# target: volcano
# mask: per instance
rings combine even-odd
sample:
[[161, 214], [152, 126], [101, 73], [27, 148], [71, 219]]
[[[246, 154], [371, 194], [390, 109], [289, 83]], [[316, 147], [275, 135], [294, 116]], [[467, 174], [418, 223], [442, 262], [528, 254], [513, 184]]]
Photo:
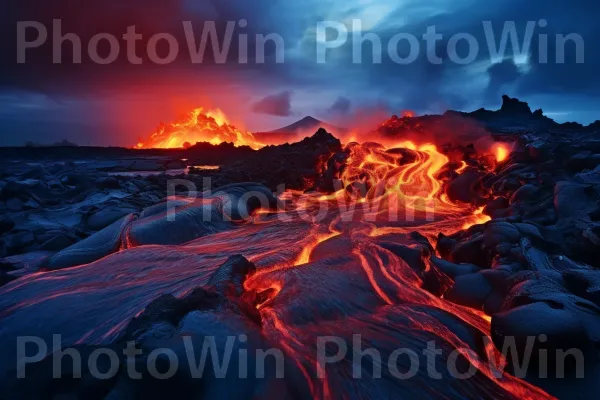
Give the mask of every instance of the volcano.
[[322, 121], [311, 116], [307, 116], [287, 126], [275, 130], [264, 132], [260, 132], [254, 133], [258, 139], [268, 143], [283, 143], [297, 141], [305, 137], [310, 136], [315, 132], [321, 128], [335, 135], [343, 134], [347, 132], [347, 129], [335, 126], [331, 124]]
[[299, 120], [294, 123], [284, 127], [268, 132], [266, 133], [284, 133], [292, 135], [301, 133], [312, 132], [316, 132], [320, 127], [335, 135], [341, 132], [346, 132], [346, 129], [335, 126], [319, 120], [311, 116], [307, 116]]

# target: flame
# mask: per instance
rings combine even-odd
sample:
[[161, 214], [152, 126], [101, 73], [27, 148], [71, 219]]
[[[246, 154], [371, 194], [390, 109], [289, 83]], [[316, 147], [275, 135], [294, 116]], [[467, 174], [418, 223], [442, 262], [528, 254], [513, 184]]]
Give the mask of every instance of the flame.
[[507, 144], [503, 143], [498, 143], [493, 146], [493, 151], [497, 162], [502, 162], [506, 160], [510, 154], [511, 150], [511, 149]]
[[145, 141], [140, 141], [135, 147], [139, 149], [156, 148], [186, 148], [198, 142], [206, 142], [216, 145], [224, 142], [228, 142], [232, 143], [236, 146], [249, 146], [254, 149], [258, 149], [266, 146], [257, 140], [252, 133], [241, 130], [230, 124], [224, 113], [220, 109], [206, 111], [202, 108], [196, 108], [178, 121], [167, 124], [160, 124], [156, 131]]

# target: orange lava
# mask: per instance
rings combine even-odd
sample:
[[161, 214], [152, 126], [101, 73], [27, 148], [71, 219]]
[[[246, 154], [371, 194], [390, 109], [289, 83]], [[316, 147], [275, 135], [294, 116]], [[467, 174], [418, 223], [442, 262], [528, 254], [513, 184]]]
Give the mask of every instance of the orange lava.
[[224, 113], [219, 110], [206, 111], [202, 108], [197, 108], [178, 121], [167, 124], [160, 124], [156, 131], [146, 140], [138, 143], [135, 147], [139, 149], [158, 148], [187, 148], [199, 142], [207, 142], [216, 145], [225, 142], [233, 143], [236, 146], [248, 146], [254, 149], [262, 148], [266, 145], [259, 142], [252, 133], [241, 130], [230, 124]]
[[[262, 317], [264, 335], [275, 340], [293, 359], [314, 398], [329, 399], [333, 388], [328, 379], [317, 379], [312, 368], [318, 364], [307, 350], [305, 334], [310, 331], [310, 322], [304, 322], [305, 326], [295, 326], [278, 300], [282, 296], [293, 296], [304, 289], [301, 270], [313, 268], [328, 252], [323, 249], [330, 244], [346, 247], [333, 247], [336, 257], [345, 257], [349, 267], [358, 266], [362, 275], [353, 284], [360, 287], [364, 281], [381, 304], [376, 311], [411, 310], [405, 315], [413, 332], [430, 332], [456, 349], [469, 349], [470, 345], [435, 317], [419, 310], [420, 306], [432, 307], [451, 314], [485, 335], [490, 335], [490, 317], [479, 311], [456, 305], [421, 288], [424, 279], [402, 259], [377, 243], [383, 236], [418, 232], [434, 243], [439, 233], [449, 234], [489, 221], [490, 217], [483, 215], [483, 207], [475, 210], [464, 204], [456, 204], [449, 200], [444, 191], [445, 181], [442, 176], [450, 159], [430, 143], [418, 144], [411, 141], [396, 143], [349, 143], [346, 148], [348, 157], [339, 178], [343, 187], [330, 195], [287, 191], [279, 197], [291, 204], [290, 210], [261, 210], [255, 214], [256, 220], [244, 229], [258, 229], [268, 246], [258, 247], [250, 259], [260, 267], [244, 283], [245, 292], [256, 294], [259, 299], [255, 305]], [[241, 131], [230, 125], [221, 113], [203, 113], [201, 109], [196, 109], [180, 122], [162, 126], [144, 143], [139, 143], [138, 148], [173, 148], [200, 141], [216, 144], [226, 141], [258, 148], [263, 146], [250, 133]], [[500, 358], [493, 344], [486, 343], [486, 355], [467, 352], [462, 355], [481, 373], [518, 399], [552, 398], [539, 389], [504, 372], [497, 378], [486, 358], [496, 361]], [[247, 244], [242, 228], [236, 233], [229, 232], [207, 239], [206, 247], [212, 254], [232, 250], [233, 236], [239, 235], [241, 243]], [[506, 144], [495, 144], [493, 151], [498, 162], [506, 160], [511, 150]], [[285, 236], [283, 228], [288, 227], [295, 243], [277, 244]], [[326, 209], [324, 220], [314, 220], [314, 211]], [[428, 269], [432, 268], [427, 255], [421, 255]], [[468, 166], [464, 161], [456, 173], [463, 173]], [[317, 329], [323, 329], [327, 322], [317, 323]], [[260, 258], [274, 261], [260, 265]], [[330, 322], [332, 326], [343, 324], [341, 320]], [[320, 317], [321, 310], [316, 308], [313, 314]], [[204, 249], [197, 245], [196, 251], [200, 253]], [[403, 118], [411, 118], [412, 114], [405, 113]], [[327, 267], [336, 268], [337, 264], [333, 262]]]
[[474, 225], [483, 224], [491, 220], [491, 217], [483, 214], [483, 209], [484, 211], [485, 207], [479, 207], [473, 214], [475, 219], [472, 221], [463, 224], [462, 229], [465, 230], [469, 228]]
[[510, 154], [511, 150], [510, 146], [504, 143], [498, 143], [493, 146], [493, 151], [497, 162], [502, 162], [506, 160]]

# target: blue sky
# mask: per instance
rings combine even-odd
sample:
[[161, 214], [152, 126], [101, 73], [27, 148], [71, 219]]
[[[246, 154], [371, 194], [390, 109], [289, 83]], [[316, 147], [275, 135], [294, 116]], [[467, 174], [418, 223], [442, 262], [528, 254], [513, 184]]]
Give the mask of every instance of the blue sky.
[[[171, 120], [187, 109], [203, 106], [222, 109], [233, 122], [253, 131], [274, 129], [309, 115], [340, 124], [353, 120], [356, 115], [397, 113], [406, 108], [421, 113], [438, 113], [448, 109], [473, 110], [481, 107], [498, 108], [503, 93], [521, 98], [558, 121], [592, 122], [600, 118], [600, 81], [597, 76], [600, 58], [595, 49], [600, 39], [600, 28], [595, 20], [600, 5], [593, 0], [557, 1], [527, 0], [429, 0], [303, 0], [180, 0], [169, 2], [154, 0], [105, 1], [96, 3], [71, 0], [24, 0], [10, 5], [0, 18], [1, 49], [0, 69], [0, 145], [20, 145], [29, 140], [46, 143], [66, 139], [82, 144], [109, 145], [131, 145], [151, 132], [159, 122]], [[183, 56], [171, 65], [129, 65], [123, 55], [116, 63], [104, 66], [92, 65], [85, 57], [82, 64], [53, 65], [51, 45], [30, 50], [27, 64], [16, 64], [16, 39], [17, 21], [40, 21], [50, 28], [52, 18], [62, 18], [64, 31], [77, 33], [84, 40], [101, 31], [121, 36], [129, 25], [135, 25], [146, 41], [152, 34], [166, 32], [181, 39], [180, 49]], [[225, 65], [209, 62], [194, 66], [187, 57], [181, 21], [190, 20], [201, 30], [203, 21], [216, 20], [218, 26], [242, 19], [248, 22], [247, 28], [235, 32], [249, 34], [251, 51], [254, 35], [275, 33], [284, 39], [284, 64], [275, 64], [275, 52], [267, 50], [267, 63], [241, 65], [231, 56]], [[536, 27], [529, 54], [516, 56], [509, 47], [503, 58], [489, 57], [482, 21], [491, 21], [499, 40], [505, 21], [514, 21], [521, 41], [525, 33], [527, 21], [547, 21], [545, 28]], [[398, 33], [412, 34], [420, 40], [432, 25], [444, 38], [436, 43], [436, 54], [444, 60], [439, 66], [428, 61], [424, 41], [420, 42], [420, 56], [411, 64], [399, 65], [388, 56], [387, 43]], [[325, 64], [317, 64], [317, 24], [322, 21], [342, 22], [348, 29], [349, 40], [342, 47], [330, 50]], [[466, 66], [453, 63], [447, 55], [448, 40], [457, 33], [470, 34], [480, 46], [478, 56]], [[363, 45], [362, 64], [353, 63], [352, 20], [360, 20], [363, 34], [377, 34], [382, 43], [381, 63], [373, 63], [370, 44]], [[575, 44], [568, 44], [564, 65], [555, 63], [555, 35], [577, 33], [584, 42], [584, 64], [575, 63]], [[539, 34], [547, 34], [550, 51], [548, 64], [539, 63]], [[456, 51], [463, 56], [468, 52], [463, 42]], [[407, 49], [404, 41], [399, 48], [400, 55], [406, 56]]]

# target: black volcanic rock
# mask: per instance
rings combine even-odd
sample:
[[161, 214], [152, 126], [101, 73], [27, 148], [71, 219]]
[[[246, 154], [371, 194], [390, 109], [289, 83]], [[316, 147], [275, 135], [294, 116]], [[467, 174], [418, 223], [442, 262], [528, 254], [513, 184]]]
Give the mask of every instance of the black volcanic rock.
[[188, 159], [190, 165], [221, 165], [238, 161], [247, 157], [257, 152], [248, 146], [241, 146], [237, 147], [232, 143], [228, 143], [226, 142], [215, 145], [209, 143], [201, 142], [193, 145], [182, 152], [182, 156]]
[[312, 188], [318, 185], [326, 170], [328, 161], [333, 154], [342, 151], [341, 141], [323, 129], [319, 129], [314, 135], [296, 143], [265, 147], [240, 161], [224, 165], [215, 177], [218, 186], [232, 182], [249, 181], [261, 183], [275, 192], [282, 183], [286, 189], [302, 190]]
[[[502, 98], [503, 103], [501, 107], [500, 112], [510, 114], [518, 114], [531, 115], [532, 113], [528, 103], [519, 100], [515, 98], [511, 98], [507, 95], [503, 95]], [[541, 110], [536, 111], [536, 115], [542, 115]]]

